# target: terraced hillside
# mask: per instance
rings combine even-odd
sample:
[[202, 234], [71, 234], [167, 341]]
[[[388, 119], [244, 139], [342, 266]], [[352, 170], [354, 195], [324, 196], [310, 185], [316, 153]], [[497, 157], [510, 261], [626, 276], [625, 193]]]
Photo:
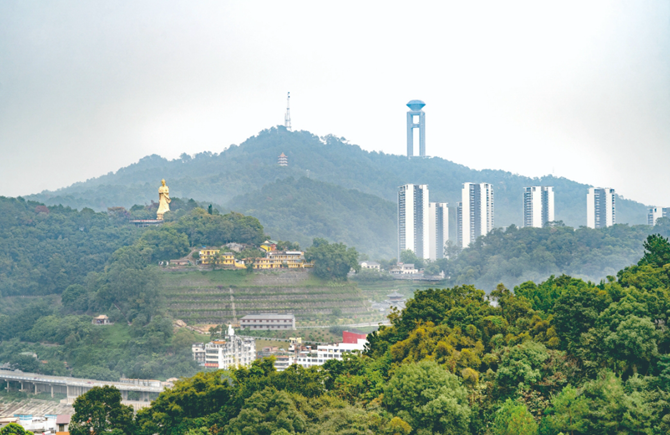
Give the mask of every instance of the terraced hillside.
[[367, 296], [353, 283], [336, 283], [323, 281], [315, 277], [309, 272], [280, 271], [249, 274], [245, 271], [218, 270], [212, 271], [165, 272], [162, 277], [162, 285], [169, 309], [173, 316], [190, 324], [219, 323], [237, 320], [248, 314], [265, 313], [293, 313], [302, 325], [335, 324], [350, 322], [376, 321], [382, 318], [378, 312], [373, 312]]

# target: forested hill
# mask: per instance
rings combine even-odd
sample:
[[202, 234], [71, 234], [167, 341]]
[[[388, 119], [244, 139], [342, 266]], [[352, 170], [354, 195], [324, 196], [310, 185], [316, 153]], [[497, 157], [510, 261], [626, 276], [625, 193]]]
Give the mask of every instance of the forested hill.
[[505, 230], [497, 229], [478, 240], [452, 259], [439, 261], [433, 267], [438, 266], [450, 276], [450, 285], [473, 284], [482, 289], [493, 290], [500, 282], [511, 288], [527, 281], [541, 282], [553, 275], [567, 274], [581, 279], [598, 282], [616, 274], [618, 270], [638, 261], [643, 255], [643, 242], [650, 234], [659, 234], [665, 237], [670, 237], [670, 219], [663, 218], [653, 227], [645, 225], [617, 225], [603, 229], [577, 228], [558, 226], [539, 228], [518, 228], [511, 226]]
[[396, 204], [373, 195], [306, 178], [297, 179], [289, 178], [266, 184], [261, 189], [234, 198], [229, 205], [234, 210], [257, 217], [264, 226], [268, 234], [277, 239], [297, 241], [304, 247], [310, 246], [314, 237], [321, 237], [366, 249], [366, 253], [374, 258], [393, 258], [397, 256], [396, 245]]
[[[495, 226], [502, 227], [522, 223], [522, 190], [524, 186], [541, 184], [555, 186], [556, 218], [571, 226], [578, 227], [585, 224], [586, 216], [585, 198], [588, 186], [565, 179], [548, 176], [540, 179], [529, 178], [498, 170], [476, 171], [441, 158], [411, 159], [402, 156], [366, 151], [341, 139], [331, 136], [320, 138], [308, 132], [290, 132], [281, 126], [263, 131], [238, 146], [232, 145], [220, 153], [203, 153], [170, 161], [155, 155], [145, 157], [136, 163], [112, 173], [52, 192], [43, 192], [29, 197], [47, 204], [61, 204], [80, 209], [84, 207], [103, 210], [109, 207], [148, 203], [156, 198], [156, 190], [161, 177], [167, 180], [173, 196], [211, 202], [224, 205], [240, 203], [233, 198], [259, 189], [280, 179], [306, 177], [371, 194], [395, 203], [397, 186], [407, 183], [429, 184], [432, 201], [445, 201], [453, 204], [460, 201], [461, 183], [466, 182], [489, 182], [495, 186]], [[646, 223], [646, 209], [641, 203], [619, 198], [617, 205], [617, 219], [619, 223], [640, 224]], [[283, 151], [288, 157], [289, 167], [278, 167], [277, 158]], [[288, 209], [287, 213], [296, 213], [296, 209]], [[332, 219], [342, 218], [333, 214]], [[301, 232], [296, 226], [292, 231]]]

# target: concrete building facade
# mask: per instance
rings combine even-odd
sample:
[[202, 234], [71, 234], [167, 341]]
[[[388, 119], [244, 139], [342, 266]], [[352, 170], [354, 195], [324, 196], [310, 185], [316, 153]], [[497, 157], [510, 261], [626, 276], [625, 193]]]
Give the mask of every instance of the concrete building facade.
[[373, 261], [361, 261], [360, 265], [362, 269], [370, 269], [372, 270], [381, 271], [381, 267], [380, 263]]
[[[256, 358], [255, 339], [250, 337], [240, 337], [235, 335], [232, 327], [229, 327], [227, 334], [223, 340], [214, 340], [204, 345], [205, 349], [205, 367], [223, 369], [228, 369], [249, 366]], [[194, 359], [197, 357], [194, 352]]]
[[249, 329], [260, 330], [276, 329], [293, 330], [295, 329], [295, 316], [292, 314], [285, 314], [263, 313], [261, 314], [253, 314], [244, 316], [240, 321], [240, 327]]
[[430, 258], [430, 253], [429, 196], [428, 185], [407, 184], [399, 187], [398, 194], [398, 260], [401, 252], [408, 249], [414, 252], [417, 257], [426, 259]]
[[657, 220], [660, 218], [670, 217], [670, 208], [663, 208], [654, 206], [650, 206], [648, 210], [648, 225], [652, 226], [656, 225]]
[[444, 251], [445, 245], [449, 238], [449, 211], [447, 203], [431, 203], [429, 205], [429, 259], [434, 260], [444, 258]]
[[592, 188], [589, 188], [587, 196], [587, 227], [592, 228], [603, 228], [611, 226], [616, 223], [616, 194], [614, 189], [610, 188]]
[[552, 186], [532, 186], [524, 188], [524, 227], [534, 227], [541, 228], [549, 222], [555, 221], [554, 210], [554, 191]]
[[463, 248], [467, 247], [479, 237], [485, 235], [493, 229], [494, 223], [494, 205], [493, 186], [488, 183], [464, 183], [462, 190], [462, 198], [460, 209], [460, 219], [459, 238]]

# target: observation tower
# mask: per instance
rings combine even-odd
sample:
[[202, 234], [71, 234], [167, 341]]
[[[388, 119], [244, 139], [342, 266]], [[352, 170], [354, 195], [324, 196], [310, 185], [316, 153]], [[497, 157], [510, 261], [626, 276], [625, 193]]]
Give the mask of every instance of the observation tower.
[[410, 109], [407, 113], [407, 157], [414, 157], [414, 129], [419, 128], [419, 157], [425, 157], [425, 113], [422, 109], [426, 104], [420, 100], [412, 100], [406, 104]]

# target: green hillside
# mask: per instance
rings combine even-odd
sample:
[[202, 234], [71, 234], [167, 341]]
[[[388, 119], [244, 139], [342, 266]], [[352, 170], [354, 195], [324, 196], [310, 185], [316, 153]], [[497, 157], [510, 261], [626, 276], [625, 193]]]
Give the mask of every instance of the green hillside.
[[270, 272], [249, 274], [245, 271], [218, 270], [199, 272], [166, 272], [162, 274], [161, 285], [171, 315], [190, 324], [207, 323], [229, 323], [246, 315], [268, 312], [296, 315], [296, 321], [302, 326], [308, 325], [379, 321], [383, 320], [383, 316], [371, 310], [367, 296], [354, 284], [322, 281], [309, 272]]
[[[291, 177], [298, 180], [304, 177], [341, 186], [347, 189], [355, 189], [395, 203], [397, 186], [407, 183], [429, 184], [431, 200], [448, 202], [454, 204], [460, 200], [460, 191], [462, 182], [489, 182], [495, 186], [495, 224], [499, 227], [506, 227], [512, 224], [520, 225], [522, 218], [522, 190], [524, 186], [540, 184], [555, 186], [556, 218], [573, 227], [583, 226], [586, 219], [585, 195], [589, 186], [553, 176], [530, 178], [498, 170], [477, 171], [441, 158], [411, 159], [402, 156], [366, 151], [332, 136], [320, 138], [308, 132], [291, 132], [281, 127], [263, 131], [238, 146], [233, 145], [219, 153], [202, 153], [192, 157], [185, 155], [180, 159], [170, 161], [155, 155], [146, 157], [136, 163], [112, 173], [52, 192], [43, 192], [29, 197], [49, 204], [62, 204], [77, 208], [88, 207], [100, 210], [113, 206], [130, 206], [149, 202], [156, 199], [158, 182], [162, 178], [167, 179], [172, 196], [210, 202], [227, 206], [238, 205], [263, 211], [267, 204], [248, 204], [246, 199], [234, 197], [251, 193], [249, 200], [257, 199], [258, 191], [268, 184]], [[619, 223], [642, 224], [646, 223], [646, 209], [642, 204], [619, 197], [617, 204], [617, 218]], [[301, 235], [298, 239], [310, 238], [315, 228], [307, 228], [297, 222], [286, 226], [281, 230]], [[285, 201], [280, 205], [287, 208], [281, 215], [298, 215], [300, 203], [295, 201]], [[334, 208], [331, 219], [345, 223], [347, 210]], [[353, 245], [365, 252], [372, 252], [376, 247], [371, 242], [362, 241]], [[288, 156], [289, 167], [277, 166], [277, 157], [283, 152]], [[396, 244], [393, 236], [386, 249]], [[328, 237], [324, 230], [319, 230], [319, 236]]]
[[267, 184], [260, 189], [234, 198], [230, 203], [231, 208], [259, 219], [267, 233], [278, 239], [298, 241], [304, 247], [310, 246], [314, 237], [323, 237], [349, 245], [365, 247], [367, 253], [376, 258], [392, 258], [396, 256], [396, 204], [370, 194], [364, 194], [359, 191], [321, 182], [304, 177], [296, 180], [291, 177], [286, 179]]
[[464, 249], [458, 256], [448, 260], [439, 260], [438, 265], [451, 277], [449, 285], [473, 284], [490, 292], [500, 282], [511, 288], [527, 281], [539, 282], [547, 279], [552, 275], [557, 276], [564, 274], [594, 282], [600, 282], [628, 265], [639, 261], [643, 254], [643, 242], [650, 234], [659, 234], [666, 237], [670, 236], [670, 219], [659, 219], [656, 226], [640, 225], [630, 226], [621, 224], [599, 229], [581, 228], [575, 229], [565, 226], [558, 226], [543, 228], [522, 228], [510, 227], [505, 230], [497, 229], [479, 239], [468, 248]]

